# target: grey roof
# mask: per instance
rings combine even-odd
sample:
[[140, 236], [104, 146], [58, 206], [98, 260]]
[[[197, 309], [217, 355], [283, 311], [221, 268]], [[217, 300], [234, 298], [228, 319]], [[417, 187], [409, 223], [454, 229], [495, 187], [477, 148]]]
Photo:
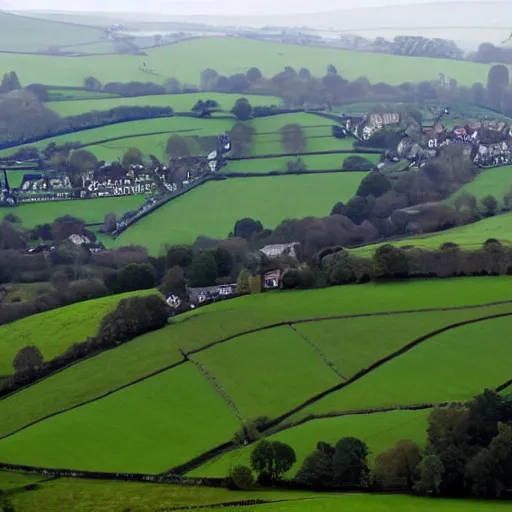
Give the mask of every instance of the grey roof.
[[269, 257], [273, 257], [280, 256], [287, 253], [295, 257], [296, 255], [295, 251], [295, 247], [300, 244], [297, 242], [286, 244], [278, 244], [268, 245], [264, 246], [261, 250], [265, 255]]

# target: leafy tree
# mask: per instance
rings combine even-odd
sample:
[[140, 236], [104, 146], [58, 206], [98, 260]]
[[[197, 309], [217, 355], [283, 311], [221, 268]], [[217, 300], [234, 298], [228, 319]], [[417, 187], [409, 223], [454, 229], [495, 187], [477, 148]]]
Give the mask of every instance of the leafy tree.
[[250, 293], [250, 287], [249, 282], [250, 274], [247, 269], [243, 268], [240, 272], [238, 276], [237, 281], [236, 292], [240, 294]]
[[210, 91], [214, 90], [216, 85], [218, 81], [219, 76], [218, 72], [210, 68], [207, 68], [201, 72], [200, 82], [202, 91]]
[[248, 240], [250, 240], [254, 235], [263, 231], [263, 227], [262, 223], [251, 218], [244, 218], [237, 221], [234, 226], [234, 236]]
[[440, 493], [442, 479], [444, 472], [444, 466], [439, 456], [434, 454], [426, 454], [418, 465], [419, 479], [415, 486], [415, 490], [423, 494], [430, 495], [436, 495]]
[[212, 251], [199, 251], [194, 254], [194, 256], [188, 271], [189, 283], [191, 287], [197, 287], [210, 286], [214, 285], [218, 275], [218, 269], [216, 261]]
[[403, 249], [397, 248], [389, 244], [386, 244], [379, 247], [375, 252], [372, 259], [373, 270], [376, 277], [380, 278], [399, 277], [404, 277], [408, 275], [408, 263], [407, 256]]
[[5, 73], [2, 80], [1, 87], [1, 92], [6, 93], [11, 92], [18, 89], [22, 89], [21, 84], [17, 75], [15, 71], [10, 71], [12, 72]]
[[296, 476], [296, 480], [305, 486], [315, 489], [331, 488], [333, 485], [333, 462], [334, 448], [326, 443], [319, 442], [315, 451], [308, 455]]
[[87, 150], [80, 149], [76, 150], [72, 150], [69, 155], [68, 162], [71, 181], [76, 185], [81, 184], [81, 177], [88, 173], [95, 170], [98, 166], [98, 161], [95, 155]]
[[265, 482], [265, 481], [274, 482], [280, 480], [283, 474], [291, 469], [296, 460], [296, 456], [294, 450], [287, 444], [277, 441], [272, 442], [264, 440], [257, 444], [251, 454], [251, 465], [255, 471], [259, 474], [259, 480]]
[[131, 147], [123, 155], [121, 163], [123, 168], [127, 170], [132, 166], [137, 165], [142, 165], [143, 161], [143, 155], [141, 151], [137, 148]]
[[413, 487], [416, 470], [421, 458], [421, 452], [419, 446], [415, 443], [409, 440], [402, 440], [397, 442], [394, 447], [378, 455], [375, 462], [374, 472], [377, 479], [384, 488], [402, 488], [411, 491]]
[[253, 127], [243, 123], [236, 123], [230, 132], [230, 137], [232, 145], [232, 149], [231, 152], [234, 157], [239, 157], [248, 154], [251, 150], [254, 132], [254, 128]]
[[212, 251], [217, 267], [218, 277], [225, 277], [230, 275], [234, 265], [235, 261], [233, 255], [226, 249], [222, 247], [218, 247]]
[[171, 268], [177, 266], [186, 269], [192, 262], [194, 256], [194, 252], [192, 248], [188, 246], [172, 246], [168, 248], [166, 255], [166, 268]]
[[88, 76], [84, 78], [83, 82], [83, 86], [84, 88], [89, 90], [98, 91], [102, 89], [102, 85], [100, 81], [96, 78], [92, 76]]
[[249, 490], [253, 487], [254, 483], [254, 477], [250, 469], [247, 466], [239, 465], [234, 467], [231, 473], [231, 479], [236, 489], [243, 490]]
[[179, 158], [183, 157], [190, 156], [190, 149], [185, 138], [179, 135], [172, 135], [168, 140], [166, 150], [167, 155], [171, 158]]
[[368, 462], [367, 464], [368, 449], [367, 445], [362, 441], [353, 437], [344, 437], [336, 444], [333, 459], [333, 474], [335, 485], [341, 487], [357, 488], [363, 486], [369, 473]]
[[390, 180], [382, 172], [376, 171], [367, 175], [361, 182], [356, 193], [357, 196], [364, 197], [371, 195], [377, 198], [387, 192], [392, 188], [392, 184]]
[[42, 103], [47, 102], [50, 100], [47, 87], [42, 84], [35, 83], [27, 86], [26, 89], [27, 90], [36, 97], [38, 101]]
[[466, 477], [469, 482], [472, 494], [481, 498], [493, 498], [497, 497], [498, 491], [496, 487], [496, 476], [495, 474], [496, 462], [489, 449], [484, 448], [473, 456], [466, 466]]
[[482, 204], [484, 208], [484, 214], [487, 216], [493, 216], [497, 213], [498, 203], [495, 197], [491, 195], [486, 195], [482, 200]]
[[247, 71], [246, 76], [249, 82], [252, 83], [256, 82], [262, 78], [262, 74], [260, 70], [256, 67], [252, 67]]
[[147, 263], [131, 263], [121, 268], [118, 275], [118, 292], [127, 292], [154, 288], [156, 283], [156, 272], [154, 267]]
[[27, 346], [19, 350], [15, 357], [13, 361], [13, 366], [16, 372], [18, 372], [36, 369], [43, 365], [44, 360], [41, 352], [36, 346], [30, 345], [32, 346]]
[[107, 213], [104, 218], [104, 221], [101, 230], [101, 232], [106, 233], [111, 233], [116, 229], [117, 223], [117, 217], [115, 213]]
[[509, 85], [510, 79], [508, 67], [502, 64], [491, 66], [488, 74], [487, 89], [488, 100], [492, 107], [497, 109], [501, 109], [505, 91]]
[[168, 270], [162, 280], [161, 284], [159, 288], [164, 295], [168, 295], [172, 294], [176, 295], [180, 297], [185, 297], [186, 293], [186, 284], [184, 271], [180, 266], [175, 266]]
[[250, 119], [252, 111], [252, 106], [246, 98], [240, 98], [236, 100], [236, 101], [231, 111], [239, 121], [246, 121]]
[[286, 152], [291, 153], [301, 153], [305, 151], [306, 147], [306, 140], [303, 133], [302, 129], [300, 125], [296, 123], [293, 123], [285, 125], [281, 128], [281, 141], [282, 145]]
[[492, 441], [489, 447], [489, 451], [492, 457], [494, 471], [496, 475], [495, 479], [497, 492], [498, 496], [504, 489], [509, 489], [512, 484], [512, 425], [500, 422], [498, 425], [498, 434]]
[[299, 71], [299, 76], [302, 80], [307, 81], [308, 81], [312, 79], [312, 74], [310, 70], [306, 68], [301, 68]]

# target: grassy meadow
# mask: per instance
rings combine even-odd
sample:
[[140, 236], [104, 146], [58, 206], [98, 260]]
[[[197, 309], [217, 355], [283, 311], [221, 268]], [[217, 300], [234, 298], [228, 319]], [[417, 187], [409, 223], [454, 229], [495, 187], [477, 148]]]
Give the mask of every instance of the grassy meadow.
[[266, 228], [274, 228], [282, 221], [289, 218], [300, 218], [308, 216], [327, 216], [336, 202], [350, 200], [366, 173], [335, 173], [337, 174], [280, 176], [245, 179], [241, 178], [209, 182], [172, 201], [138, 222], [124, 232], [115, 240], [114, 245], [119, 246], [134, 244], [146, 246], [151, 254], [157, 254], [164, 244], [192, 243], [200, 234], [212, 237], [224, 238], [231, 232], [236, 221], [241, 218], [250, 217], [260, 220]]
[[[497, 278], [467, 278], [349, 286], [299, 292], [283, 292], [246, 297], [210, 306], [177, 318], [172, 325], [84, 361], [0, 401], [0, 434], [4, 436], [44, 417], [92, 399], [180, 361], [180, 352], [197, 349], [232, 335], [233, 340], [192, 355], [220, 385], [248, 420], [260, 414], [274, 417], [343, 381], [302, 336], [308, 337], [342, 371], [350, 375], [419, 336], [450, 323], [512, 310], [512, 303], [449, 312], [413, 313], [333, 320], [295, 325], [299, 334], [287, 327], [236, 337], [238, 333], [278, 322], [330, 316], [482, 304], [511, 299], [509, 277]], [[0, 461], [36, 465], [117, 471], [160, 472], [231, 439], [240, 422], [203, 374], [189, 362], [116, 392], [100, 400], [56, 416], [0, 440]], [[503, 333], [509, 331], [510, 318], [458, 328], [435, 337], [309, 407], [297, 415], [408, 404], [468, 398], [487, 386], [496, 386], [511, 377], [507, 374], [507, 347]], [[59, 439], [58, 445], [40, 441], [44, 439]], [[485, 352], [481, 350], [481, 339], [487, 339]], [[152, 436], [141, 435], [150, 425]], [[203, 424], [208, 423], [208, 433], [203, 435]]]
[[[0, 54], [0, 67], [17, 72], [22, 83], [44, 83], [50, 85], [81, 86], [84, 78], [90, 75], [94, 76], [104, 83], [116, 81], [121, 82], [154, 80], [162, 83], [172, 76], [185, 83], [198, 84], [201, 70], [210, 67], [225, 75], [244, 72], [253, 66], [260, 68], [264, 75], [271, 76], [279, 72], [286, 66], [298, 68], [307, 67], [316, 75], [323, 75], [329, 64], [334, 64], [345, 78], [352, 80], [364, 75], [373, 83], [383, 82], [394, 85], [412, 81], [437, 80], [440, 72], [456, 79], [460, 85], [470, 86], [475, 82], [486, 82], [489, 65], [443, 59], [415, 58], [410, 62], [399, 56], [356, 52], [327, 48], [294, 45], [261, 41], [243, 38], [218, 37], [194, 39], [175, 44], [148, 49], [145, 55], [86, 56], [78, 59], [53, 56]], [[145, 62], [147, 68], [159, 75], [143, 72]], [[47, 73], [48, 68], [52, 70], [51, 74]]]
[[49, 360], [61, 354], [74, 343], [82, 342], [88, 337], [96, 334], [103, 317], [114, 309], [121, 300], [134, 295], [142, 295], [156, 292], [149, 290], [117, 295], [81, 302], [34, 315], [0, 326], [0, 375], [7, 375], [13, 372], [12, 362], [17, 352], [25, 346], [34, 345], [40, 349], [45, 360]]

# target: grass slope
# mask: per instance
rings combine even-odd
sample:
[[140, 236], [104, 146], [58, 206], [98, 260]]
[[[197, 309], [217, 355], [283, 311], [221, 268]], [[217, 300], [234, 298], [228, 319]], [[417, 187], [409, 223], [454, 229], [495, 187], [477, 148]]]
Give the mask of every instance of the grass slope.
[[156, 293], [152, 290], [117, 295], [81, 302], [68, 306], [30, 316], [14, 322], [0, 326], [0, 375], [6, 375], [13, 372], [12, 362], [17, 352], [25, 346], [34, 345], [38, 347], [46, 361], [61, 354], [74, 343], [82, 342], [88, 337], [96, 334], [102, 319], [106, 314], [114, 310], [120, 300], [136, 295]]
[[448, 202], [453, 203], [456, 198], [463, 194], [469, 194], [474, 195], [480, 201], [486, 196], [491, 195], [496, 198], [501, 207], [504, 203], [504, 196], [509, 190], [512, 185], [512, 166], [499, 167], [499, 168], [483, 170], [473, 181], [465, 185], [449, 198]]
[[346, 411], [379, 407], [387, 407], [416, 404], [435, 403], [447, 401], [467, 400], [485, 388], [495, 388], [510, 379], [510, 370], [507, 359], [512, 355], [512, 348], [508, 340], [508, 333], [512, 325], [512, 316], [485, 321], [462, 327], [442, 333], [417, 346], [405, 354], [389, 362], [345, 388], [326, 397], [295, 415], [292, 420], [312, 414], [320, 414], [336, 411]]
[[[0, 26], [2, 26], [2, 30], [0, 34], [0, 51], [25, 52], [39, 52], [46, 51], [51, 47], [59, 47], [65, 45], [84, 43], [98, 40], [103, 32], [98, 28], [72, 25], [72, 24], [61, 23], [15, 15], [4, 12], [0, 12]], [[44, 78], [43, 74], [40, 79]]]
[[[85, 402], [181, 360], [179, 349], [189, 351], [247, 330], [278, 322], [333, 315], [369, 313], [381, 311], [471, 305], [511, 299], [510, 285], [511, 277], [496, 278], [467, 278], [337, 287], [299, 292], [283, 292], [250, 296], [205, 307], [189, 315], [182, 315], [179, 321], [164, 329], [142, 336], [131, 342], [82, 362], [10, 397], [0, 400], [0, 436], [7, 434], [45, 416]], [[510, 306], [477, 308], [452, 314], [454, 319], [477, 318], [497, 312], [510, 311]], [[402, 325], [413, 335], [411, 317], [407, 315], [395, 316], [398, 325]], [[361, 354], [369, 347], [376, 344], [366, 339], [361, 345]], [[379, 332], [379, 317], [365, 319], [375, 325], [375, 332]], [[387, 345], [391, 352], [393, 347], [385, 336], [382, 343]], [[356, 362], [362, 358], [352, 351], [351, 357]], [[414, 314], [420, 324], [425, 314]], [[233, 340], [224, 346], [236, 345], [237, 341]], [[355, 320], [349, 319], [347, 325], [354, 325]], [[327, 351], [327, 337], [322, 347]], [[333, 321], [333, 330], [340, 327]], [[362, 336], [352, 327], [354, 335]]]
[[216, 346], [193, 357], [200, 362], [225, 390], [245, 417], [251, 419], [261, 416], [276, 417], [314, 395], [339, 383], [341, 379], [328, 367], [308, 344], [289, 327], [281, 327], [274, 329], [251, 334], [239, 337], [235, 342]]
[[38, 424], [0, 442], [0, 461], [39, 466], [107, 471], [159, 473], [188, 460], [232, 437], [240, 424], [221, 397], [217, 394], [203, 375], [191, 364], [186, 364], [101, 400]]
[[[402, 439], [410, 439], [422, 445], [426, 439], [427, 420], [430, 410], [417, 411], [397, 411], [371, 414], [329, 418], [318, 420], [314, 420], [270, 436], [269, 440], [287, 443], [296, 451], [297, 462], [286, 476], [294, 476], [302, 464], [307, 455], [314, 450], [318, 441], [324, 441], [334, 445], [343, 437], [355, 436], [368, 443], [371, 460], [379, 453], [393, 446], [398, 441]], [[189, 473], [190, 476], [211, 477], [222, 477], [229, 476], [231, 469], [237, 465], [250, 465], [250, 455], [255, 446], [249, 446], [225, 454], [220, 457]]]
[[101, 198], [86, 200], [61, 201], [34, 203], [23, 203], [18, 205], [14, 211], [15, 215], [21, 219], [24, 227], [31, 228], [37, 225], [47, 223], [51, 223], [57, 218], [66, 215], [70, 215], [82, 219], [87, 223], [101, 223], [107, 213], [114, 213], [119, 216], [130, 210], [135, 210], [145, 201], [146, 195], [136, 195], [132, 196], [128, 196], [108, 198]]
[[34, 484], [43, 479], [43, 476], [38, 475], [0, 471], [0, 492], [11, 491], [25, 486]]
[[[80, 86], [86, 76], [93, 75], [103, 83], [114, 81], [124, 82], [156, 80], [163, 83], [168, 77], [175, 77], [186, 83], [198, 83], [201, 71], [208, 67], [216, 69], [221, 75], [245, 72], [252, 66], [259, 67], [267, 77], [280, 71], [286, 66], [292, 66], [296, 68], [307, 67], [316, 75], [324, 74], [329, 63], [335, 65], [344, 78], [354, 80], [363, 74], [373, 83], [383, 82], [397, 85], [404, 82], [417, 82], [437, 79], [440, 72], [456, 79], [460, 85], [470, 86], [475, 82], [485, 83], [490, 65], [444, 59], [408, 58], [390, 55], [355, 52], [326, 48], [291, 45], [238, 38], [202, 38], [147, 50], [147, 55], [139, 56], [127, 55], [83, 57], [79, 59], [64, 58], [52, 56], [14, 55], [5, 54], [0, 56], [0, 68], [17, 71], [23, 83], [43, 82], [57, 85]], [[143, 71], [143, 63], [161, 76], [149, 75]], [[47, 72], [48, 68], [52, 70], [51, 76]]]
[[191, 111], [193, 106], [200, 100], [204, 100], [208, 99], [216, 101], [221, 109], [226, 110], [231, 110], [237, 99], [242, 96], [246, 97], [250, 102], [252, 106], [274, 105], [281, 105], [282, 99], [270, 96], [229, 94], [205, 92], [201, 93], [158, 95], [128, 98], [95, 99], [48, 103], [48, 107], [57, 113], [62, 116], [71, 116], [86, 113], [94, 110], [99, 111], [103, 111], [122, 106], [145, 106], [172, 107], [175, 112], [182, 112]]
[[232, 179], [207, 183], [166, 205], [128, 229], [116, 239], [115, 246], [138, 244], [145, 246], [153, 254], [158, 253], [163, 244], [191, 243], [200, 235], [222, 238], [226, 237], [233, 228], [235, 222], [241, 218], [250, 217], [260, 220], [266, 228], [274, 228], [282, 221], [288, 218], [301, 218], [307, 216], [326, 216], [337, 201], [346, 201], [353, 196], [365, 173], [338, 174], [291, 176], [276, 176], [265, 178], [241, 179]]

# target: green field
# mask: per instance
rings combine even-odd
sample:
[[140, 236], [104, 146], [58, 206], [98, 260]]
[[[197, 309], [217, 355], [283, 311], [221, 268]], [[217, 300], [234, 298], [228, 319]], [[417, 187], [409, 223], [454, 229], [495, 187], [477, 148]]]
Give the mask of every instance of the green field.
[[485, 388], [495, 388], [507, 381], [511, 377], [508, 359], [512, 354], [512, 348], [508, 340], [508, 333], [512, 325], [512, 317], [505, 317], [481, 322], [457, 328], [440, 334], [424, 342], [400, 357], [392, 360], [346, 388], [331, 394], [291, 418], [293, 420], [312, 414], [323, 414], [334, 411], [347, 411], [380, 407], [391, 407], [418, 404], [432, 404], [448, 401], [467, 400]]
[[146, 246], [151, 254], [158, 254], [163, 244], [191, 243], [200, 235], [220, 238], [224, 238], [231, 232], [236, 221], [241, 218], [250, 217], [260, 220], [266, 228], [274, 228], [284, 219], [311, 216], [327, 216], [335, 203], [339, 201], [346, 201], [353, 196], [365, 173], [336, 173], [338, 174], [279, 176], [261, 178], [241, 178], [209, 182], [172, 201], [126, 230], [116, 240], [114, 246], [120, 246], [134, 244]]
[[[101, 29], [94, 27], [87, 27], [49, 21], [14, 15], [4, 12], [0, 12], [0, 24], [3, 28], [0, 37], [0, 51], [23, 52], [46, 52], [52, 47], [59, 47], [72, 44], [84, 43], [99, 40], [102, 33]], [[41, 75], [39, 80], [34, 80], [31, 82], [41, 82], [45, 75]], [[2, 67], [3, 70], [11, 69]]]
[[[512, 214], [503, 214], [484, 219], [475, 223], [421, 236], [409, 237], [398, 241], [390, 242], [397, 247], [411, 246], [428, 249], [437, 249], [443, 244], [449, 242], [455, 243], [468, 250], [481, 248], [484, 242], [490, 238], [496, 238], [508, 246], [512, 241]], [[383, 244], [379, 243], [366, 246], [353, 250], [357, 254], [364, 256], [370, 256], [375, 250], [375, 249]]]
[[50, 102], [46, 106], [53, 108], [52, 102], [58, 102], [62, 101], [65, 102], [69, 101], [88, 100], [93, 101], [91, 100], [111, 99], [118, 98], [118, 95], [96, 91], [92, 91], [76, 88], [78, 89], [70, 89], [62, 87], [49, 86], [48, 89], [48, 93]]
[[99, 198], [87, 200], [60, 201], [33, 203], [24, 203], [20, 204], [12, 211], [22, 222], [24, 227], [28, 228], [32, 228], [40, 224], [51, 223], [57, 218], [66, 215], [70, 215], [83, 220], [87, 223], [101, 223], [107, 213], [114, 213], [119, 216], [130, 210], [136, 210], [144, 202], [146, 197], [143, 195], [135, 195], [110, 198]]
[[[285, 442], [294, 448], [297, 458], [297, 462], [289, 472], [287, 476], [294, 476], [308, 454], [315, 450], [317, 442], [321, 440], [335, 445], [342, 437], [354, 436], [368, 443], [371, 460], [378, 454], [402, 439], [410, 439], [422, 445], [426, 442], [426, 436], [427, 418], [431, 411], [427, 409], [418, 411], [399, 411], [329, 418], [310, 421], [296, 427], [282, 431], [269, 437], [270, 440]], [[240, 464], [250, 466], [250, 456], [253, 446], [249, 446], [226, 454], [190, 472], [190, 476], [207, 477], [224, 477], [229, 475], [232, 468]]]
[[29, 485], [31, 485], [43, 479], [40, 475], [27, 474], [23, 473], [13, 473], [5, 471], [0, 471], [0, 492], [10, 491], [16, 489]]
[[[81, 86], [84, 78], [93, 75], [103, 83], [111, 82], [148, 81], [148, 74], [141, 70], [143, 64], [161, 76], [151, 76], [152, 80], [163, 82], [170, 77], [174, 77], [185, 83], [198, 84], [201, 70], [210, 67], [225, 75], [244, 72], [253, 66], [260, 68], [264, 75], [270, 76], [282, 71], [285, 66], [291, 66], [297, 69], [307, 67], [316, 75], [323, 75], [328, 65], [333, 64], [343, 72], [343, 77], [352, 80], [364, 75], [373, 83], [381, 82], [396, 85], [406, 82], [420, 82], [426, 80], [437, 80], [440, 72], [456, 79], [460, 85], [470, 86], [475, 82], [485, 83], [490, 65], [442, 59], [416, 58], [412, 61], [399, 56], [354, 52], [335, 49], [282, 44], [241, 38], [202, 38], [150, 49], [142, 56], [127, 55], [82, 57], [78, 59], [49, 56], [4, 54], [0, 56], [0, 68], [17, 71], [22, 83], [44, 83], [54, 85]], [[51, 75], [46, 71], [51, 68]]]
[[[466, 193], [473, 195], [480, 201], [486, 196], [491, 195], [496, 198], [500, 206], [504, 206], [504, 196], [509, 190], [512, 185], [512, 166], [499, 167], [499, 168], [483, 170], [473, 181], [463, 186], [447, 200], [451, 203], [459, 196]], [[479, 206], [483, 209], [481, 205]]]
[[[236, 417], [199, 371], [189, 363], [154, 377], [103, 399], [44, 421], [11, 437], [2, 440], [0, 444], [0, 459], [4, 462], [17, 462], [28, 465], [89, 470], [159, 473], [184, 462], [229, 439], [240, 426]], [[59, 439], [59, 449], [52, 442], [41, 442], [42, 439]]]
[[252, 106], [279, 105], [283, 102], [281, 98], [271, 96], [228, 94], [205, 92], [199, 93], [159, 95], [128, 98], [94, 99], [49, 103], [47, 106], [62, 116], [72, 116], [94, 111], [104, 111], [118, 107], [133, 106], [172, 107], [175, 112], [190, 112], [199, 99], [204, 101], [208, 99], [216, 101], [219, 105], [220, 109], [230, 111], [238, 98], [242, 96], [246, 97]]
[[[268, 173], [272, 171], [287, 171], [287, 162], [296, 160], [294, 157], [274, 157], [270, 158], [249, 160], [235, 161], [228, 162], [227, 166], [222, 169], [221, 172]], [[380, 155], [376, 154], [360, 154], [355, 153], [351, 154], [336, 154], [299, 156], [306, 165], [308, 171], [319, 171], [326, 170], [341, 169], [345, 159], [354, 156], [360, 156], [376, 164], [379, 163]]]
[[0, 375], [7, 375], [13, 372], [12, 362], [17, 352], [25, 346], [34, 345], [40, 349], [45, 360], [49, 360], [61, 354], [74, 343], [85, 341], [87, 337], [95, 335], [104, 315], [114, 310], [120, 300], [135, 295], [154, 293], [150, 290], [140, 292], [121, 294], [83, 302], [30, 316], [8, 324], [0, 326]]

